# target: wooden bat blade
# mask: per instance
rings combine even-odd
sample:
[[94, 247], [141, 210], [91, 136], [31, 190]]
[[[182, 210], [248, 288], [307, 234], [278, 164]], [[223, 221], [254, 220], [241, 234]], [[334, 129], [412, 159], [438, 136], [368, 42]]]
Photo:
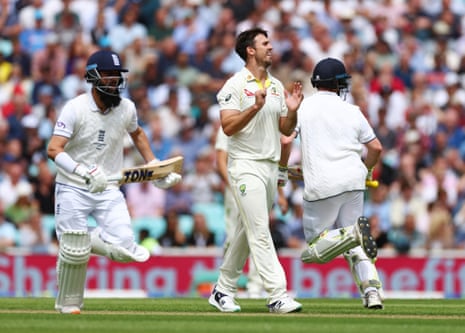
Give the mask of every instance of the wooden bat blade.
[[169, 173], [174, 172], [182, 174], [183, 164], [183, 156], [177, 156], [172, 158], [160, 161], [156, 163], [150, 165], [146, 164], [139, 166], [123, 169], [118, 175], [111, 176], [107, 179], [109, 182], [114, 181], [118, 182], [119, 184], [123, 184], [139, 182], [144, 182], [151, 181], [162, 178], [168, 175]]

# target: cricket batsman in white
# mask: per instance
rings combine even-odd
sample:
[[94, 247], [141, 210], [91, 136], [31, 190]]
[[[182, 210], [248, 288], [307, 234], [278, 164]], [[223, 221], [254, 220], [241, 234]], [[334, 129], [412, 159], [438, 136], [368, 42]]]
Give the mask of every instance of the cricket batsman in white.
[[[93, 85], [91, 91], [75, 97], [65, 104], [56, 123], [47, 151], [49, 158], [53, 160], [57, 166], [55, 201], [55, 215], [56, 231], [59, 242], [59, 251], [57, 261], [57, 276], [58, 292], [55, 304], [56, 311], [68, 314], [79, 314], [83, 305], [83, 296], [85, 287], [87, 266], [91, 253], [106, 256], [115, 261], [122, 262], [143, 262], [149, 259], [150, 255], [148, 251], [136, 243], [126, 202], [117, 184], [107, 182], [107, 176], [119, 172], [123, 167], [123, 141], [128, 132], [137, 149], [147, 163], [153, 163], [158, 161], [151, 150], [148, 140], [144, 132], [138, 124], [136, 108], [133, 102], [119, 95], [127, 83], [124, 75], [127, 70], [122, 67], [118, 54], [108, 50], [101, 50], [94, 53], [88, 58], [85, 79]], [[181, 174], [171, 173], [164, 178], [153, 181], [154, 185], [161, 188], [168, 188], [181, 181]], [[95, 219], [97, 226], [94, 230], [90, 231], [87, 224], [89, 215]]]
[[[304, 184], [304, 208], [303, 223], [305, 238], [308, 243], [301, 256], [302, 261], [308, 263], [326, 263], [342, 253], [348, 262], [356, 283], [361, 294], [363, 305], [370, 309], [382, 309], [382, 288], [374, 263], [377, 255], [377, 246], [371, 234], [368, 220], [363, 214], [364, 192], [366, 188], [366, 181], [372, 181], [372, 171], [378, 160], [383, 147], [359, 107], [346, 102], [342, 97], [348, 91], [350, 79], [342, 62], [333, 58], [326, 58], [317, 63], [312, 74], [311, 82], [318, 91], [314, 94], [305, 98], [298, 111], [299, 124], [298, 128], [301, 139], [302, 165]], [[366, 148], [366, 155], [362, 161], [363, 148]]]

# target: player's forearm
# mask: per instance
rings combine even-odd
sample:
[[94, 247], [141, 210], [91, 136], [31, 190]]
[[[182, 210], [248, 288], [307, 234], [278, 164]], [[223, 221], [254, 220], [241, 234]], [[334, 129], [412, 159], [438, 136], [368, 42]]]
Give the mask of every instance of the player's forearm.
[[221, 113], [221, 124], [223, 128], [224, 133], [229, 136], [233, 135], [241, 130], [254, 118], [256, 114], [260, 111], [261, 107], [254, 104], [250, 107], [242, 112], [235, 110], [223, 110]]
[[227, 164], [227, 152], [222, 150], [217, 150], [216, 153], [216, 157], [217, 169], [218, 173], [225, 183], [228, 184]]
[[149, 162], [155, 159], [156, 159], [156, 157], [152, 151], [150, 145], [149, 141], [144, 131], [139, 127], [136, 131], [130, 134], [134, 144], [139, 152], [142, 156], [145, 161], [145, 162]]
[[289, 111], [287, 117], [281, 117], [280, 120], [280, 129], [281, 133], [287, 136], [293, 135], [292, 134], [297, 124], [297, 112], [293, 111]]
[[370, 169], [373, 168], [376, 164], [377, 163], [382, 151], [382, 146], [379, 140], [375, 139], [370, 142], [366, 144], [367, 148], [367, 154], [365, 158], [365, 164], [369, 170]]

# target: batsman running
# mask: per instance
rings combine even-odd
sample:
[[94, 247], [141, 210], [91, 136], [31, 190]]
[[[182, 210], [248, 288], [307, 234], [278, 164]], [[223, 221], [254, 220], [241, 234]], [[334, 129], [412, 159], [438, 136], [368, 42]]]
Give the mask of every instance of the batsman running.
[[[350, 77], [341, 61], [333, 58], [326, 58], [317, 63], [312, 74], [311, 83], [317, 89], [316, 93], [305, 98], [298, 111], [298, 131], [301, 139], [302, 167], [304, 182], [304, 206], [303, 224], [305, 237], [308, 244], [300, 257], [304, 263], [326, 263], [342, 253], [349, 264], [352, 273], [361, 294], [363, 305], [370, 309], [383, 309], [381, 284], [374, 263], [377, 253], [376, 244], [370, 233], [368, 219], [362, 216], [366, 181], [372, 181], [372, 171], [382, 151], [382, 146], [359, 107], [345, 101], [345, 95], [349, 90]], [[362, 156], [364, 146], [367, 152], [363, 161]]]
[[[101, 50], [94, 53], [88, 58], [85, 79], [93, 85], [91, 91], [75, 97], [65, 104], [55, 125], [53, 135], [48, 145], [48, 155], [57, 165], [55, 200], [55, 213], [56, 233], [59, 240], [59, 251], [57, 261], [57, 276], [58, 292], [55, 304], [56, 311], [67, 314], [79, 314], [82, 308], [87, 266], [91, 253], [106, 256], [115, 261], [122, 262], [143, 262], [149, 259], [150, 255], [148, 251], [136, 243], [126, 202], [117, 183], [107, 183], [107, 176], [119, 172], [123, 166], [123, 155], [124, 139], [128, 132], [135, 146], [146, 162], [150, 164], [158, 161], [151, 150], [148, 140], [144, 132], [138, 124], [136, 108], [133, 102], [120, 96], [126, 84], [125, 70], [122, 66], [118, 54], [107, 50]], [[181, 181], [181, 175], [177, 173], [169, 173], [166, 177], [152, 181], [155, 186], [166, 189]], [[92, 232], [88, 228], [88, 216], [95, 218], [97, 226]]]

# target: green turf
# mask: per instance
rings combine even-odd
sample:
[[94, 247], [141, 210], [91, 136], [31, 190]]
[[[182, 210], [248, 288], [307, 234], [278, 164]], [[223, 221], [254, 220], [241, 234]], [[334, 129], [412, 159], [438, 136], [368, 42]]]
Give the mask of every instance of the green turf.
[[407, 333], [465, 332], [465, 300], [403, 300], [391, 299], [386, 301], [384, 310], [371, 311], [363, 308], [359, 300], [351, 299], [299, 299], [303, 304], [303, 310], [299, 313], [282, 315], [268, 313], [264, 300], [238, 300], [243, 310], [239, 313], [227, 314], [220, 313], [208, 304], [207, 300], [202, 298], [150, 299], [86, 299], [84, 309], [81, 315], [60, 315], [53, 311], [54, 300], [50, 298], [0, 298], [0, 333], [29, 333], [42, 332], [46, 333], [103, 332], [120, 333], [154, 332], [205, 333], [213, 332], [228, 333], [244, 332], [257, 333], [265, 332], [282, 333], [304, 332], [309, 333], [327, 332], [362, 333]]

